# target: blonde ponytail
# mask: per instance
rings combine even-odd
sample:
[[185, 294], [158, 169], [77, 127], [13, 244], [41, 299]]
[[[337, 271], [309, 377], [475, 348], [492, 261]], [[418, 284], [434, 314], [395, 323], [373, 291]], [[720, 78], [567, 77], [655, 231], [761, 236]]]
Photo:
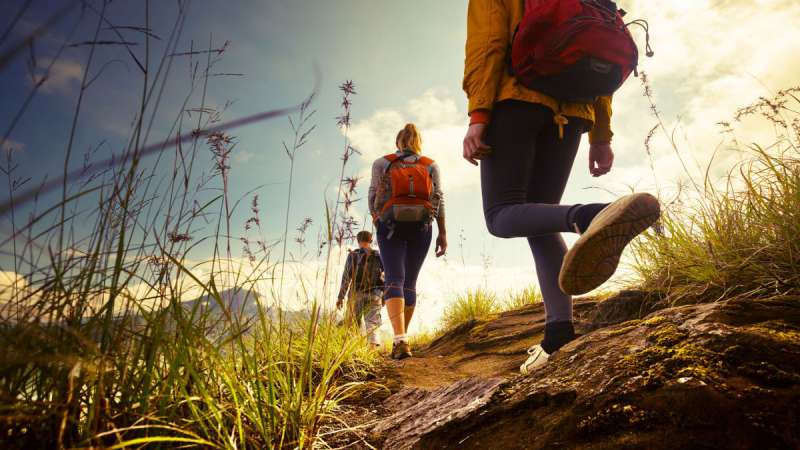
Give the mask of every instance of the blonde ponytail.
[[398, 134], [396, 140], [396, 145], [399, 150], [409, 150], [417, 154], [421, 154], [422, 150], [422, 142], [420, 134], [414, 124], [408, 123]]

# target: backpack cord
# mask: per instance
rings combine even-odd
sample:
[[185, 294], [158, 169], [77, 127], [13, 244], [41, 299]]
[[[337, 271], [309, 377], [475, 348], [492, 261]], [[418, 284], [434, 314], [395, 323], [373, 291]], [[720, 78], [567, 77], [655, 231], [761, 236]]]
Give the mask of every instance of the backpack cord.
[[631, 25], [637, 25], [644, 29], [646, 36], [646, 57], [654, 57], [654, 52], [651, 47], [650, 44], [649, 23], [644, 19], [637, 19], [632, 21], [625, 24], [626, 27], [629, 27]]

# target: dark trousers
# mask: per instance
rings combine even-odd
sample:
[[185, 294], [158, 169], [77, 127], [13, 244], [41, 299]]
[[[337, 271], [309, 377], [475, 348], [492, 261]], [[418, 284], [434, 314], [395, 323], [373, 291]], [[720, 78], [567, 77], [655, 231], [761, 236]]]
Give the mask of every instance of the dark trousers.
[[405, 306], [414, 307], [416, 303], [416, 284], [418, 276], [431, 244], [432, 232], [430, 224], [419, 225], [395, 224], [393, 230], [385, 224], [379, 222], [377, 228], [377, 238], [381, 259], [384, 267], [385, 283], [384, 299], [395, 298], [404, 298]]
[[507, 100], [495, 105], [485, 139], [492, 148], [491, 156], [481, 162], [481, 181], [484, 213], [488, 229], [493, 235], [504, 238], [527, 237], [534, 258], [536, 270], [545, 305], [548, 323], [572, 321], [572, 298], [561, 291], [558, 285], [558, 274], [567, 248], [559, 233], [569, 231], [567, 216], [573, 205], [559, 205], [580, 143], [581, 136], [588, 128], [588, 122], [572, 117], [564, 128], [563, 139], [559, 138], [559, 132], [550, 109], [542, 105], [512, 100]]

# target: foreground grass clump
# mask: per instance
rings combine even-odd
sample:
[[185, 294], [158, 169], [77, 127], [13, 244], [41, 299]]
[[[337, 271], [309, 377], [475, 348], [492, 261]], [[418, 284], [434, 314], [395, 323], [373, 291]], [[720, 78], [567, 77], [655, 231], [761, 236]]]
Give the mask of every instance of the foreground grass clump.
[[[765, 116], [771, 118], [779, 132], [779, 140], [767, 149], [755, 144], [748, 147], [751, 157], [737, 165], [729, 174], [722, 188], [707, 178], [702, 190], [687, 193], [692, 202], [676, 202], [663, 213], [660, 232], [648, 232], [644, 239], [634, 244], [634, 269], [645, 289], [666, 293], [669, 302], [674, 304], [686, 301], [714, 301], [739, 296], [766, 297], [800, 292], [800, 161], [800, 118], [791, 110], [800, 105], [800, 100], [795, 95], [798, 90], [786, 90], [767, 102]], [[741, 110], [740, 115], [759, 111], [757, 105]]]
[[528, 306], [540, 303], [543, 301], [542, 295], [538, 287], [532, 285], [517, 291], [512, 292], [503, 307], [508, 310], [515, 310], [522, 309]]
[[457, 326], [470, 321], [486, 318], [499, 312], [501, 308], [496, 296], [493, 292], [480, 288], [473, 290], [469, 290], [463, 294], [457, 296], [454, 301], [447, 305], [444, 311], [441, 321], [441, 329], [448, 330]]
[[[143, 444], [197, 444], [214, 448], [310, 447], [317, 441], [317, 431], [337, 404], [360, 390], [362, 380], [376, 359], [359, 337], [312, 312], [309, 317], [289, 324], [263, 314], [246, 324], [194, 314], [179, 306], [143, 319], [117, 318], [109, 324], [92, 317], [82, 324], [41, 326], [33, 323], [5, 324], [0, 334], [5, 349], [0, 367], [5, 435], [0, 440], [14, 448], [45, 448], [56, 442], [66, 446], [121, 446]], [[102, 335], [110, 336], [103, 347]]]

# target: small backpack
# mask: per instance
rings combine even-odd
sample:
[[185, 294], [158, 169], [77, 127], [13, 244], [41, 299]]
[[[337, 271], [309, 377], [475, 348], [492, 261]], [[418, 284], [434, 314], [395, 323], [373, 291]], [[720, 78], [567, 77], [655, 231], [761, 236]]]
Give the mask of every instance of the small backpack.
[[636, 74], [639, 52], [628, 28], [633, 23], [645, 29], [647, 36], [647, 57], [654, 56], [649, 44], [649, 27], [645, 20], [637, 20], [627, 24], [623, 21], [624, 11], [618, 9], [612, 0], [524, 0], [523, 18], [517, 28], [512, 42], [510, 56], [510, 69], [522, 85], [565, 102], [592, 103], [600, 96], [610, 95], [619, 89], [632, 72]]
[[397, 222], [406, 223], [417, 222], [422, 223], [431, 221], [433, 213], [433, 206], [431, 201], [433, 192], [433, 182], [431, 174], [431, 167], [434, 161], [428, 157], [419, 156], [413, 161], [403, 160], [411, 154], [406, 152], [399, 154], [394, 153], [385, 156], [389, 163], [385, 174], [388, 178], [391, 195], [382, 208], [380, 214], [381, 220], [385, 222]]
[[368, 292], [374, 289], [383, 287], [383, 275], [382, 266], [379, 254], [375, 250], [368, 253], [360, 253], [356, 250], [354, 253], [356, 260], [353, 282], [355, 291], [360, 292]]

